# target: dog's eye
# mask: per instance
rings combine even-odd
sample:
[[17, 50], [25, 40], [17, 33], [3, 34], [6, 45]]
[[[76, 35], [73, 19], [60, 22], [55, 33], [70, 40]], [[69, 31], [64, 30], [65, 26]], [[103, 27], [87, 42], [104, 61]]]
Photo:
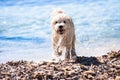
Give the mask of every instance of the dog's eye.
[[56, 20], [55, 24], [59, 23], [57, 22]]
[[65, 23], [66, 23], [66, 21], [62, 21]]

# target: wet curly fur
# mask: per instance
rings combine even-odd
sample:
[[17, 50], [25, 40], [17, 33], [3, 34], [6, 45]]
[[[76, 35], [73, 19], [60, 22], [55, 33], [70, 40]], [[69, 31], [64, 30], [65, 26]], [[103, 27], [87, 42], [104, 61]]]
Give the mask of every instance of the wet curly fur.
[[71, 17], [64, 12], [63, 10], [59, 9], [55, 10], [53, 12], [52, 21], [51, 19], [52, 33], [52, 43], [54, 54], [57, 56], [61, 56], [63, 52], [63, 49], [65, 49], [65, 58], [66, 60], [73, 59], [75, 60], [76, 59], [75, 44], [75, 30], [73, 22]]

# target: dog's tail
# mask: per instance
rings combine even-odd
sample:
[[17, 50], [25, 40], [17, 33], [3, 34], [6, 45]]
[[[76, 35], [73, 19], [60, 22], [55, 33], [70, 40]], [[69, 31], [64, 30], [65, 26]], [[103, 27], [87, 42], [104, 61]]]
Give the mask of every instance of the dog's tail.
[[61, 9], [55, 9], [52, 14], [53, 16], [54, 14], [54, 16], [58, 14], [61, 14], [66, 13]]

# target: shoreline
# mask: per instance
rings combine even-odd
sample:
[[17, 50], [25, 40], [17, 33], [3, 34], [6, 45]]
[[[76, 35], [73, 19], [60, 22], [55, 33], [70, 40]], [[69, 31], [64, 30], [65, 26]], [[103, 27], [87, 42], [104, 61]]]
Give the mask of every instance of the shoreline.
[[31, 61], [22, 61], [24, 60], [18, 61], [9, 61], [5, 63], [1, 63], [0, 66], [0, 79], [13, 80], [19, 79], [22, 80], [29, 80], [27, 79], [34, 80], [60, 80], [58, 79], [67, 80], [87, 80], [85, 79], [94, 80], [92, 79], [99, 80], [103, 80], [107, 79], [114, 80], [120, 80], [120, 50], [118, 51], [112, 51], [107, 54], [108, 55], [103, 55], [99, 57], [88, 57], [80, 56], [77, 58], [77, 62], [67, 62], [63, 61], [55, 62], [44, 62], [46, 61], [40, 62], [36, 62], [38, 63]]

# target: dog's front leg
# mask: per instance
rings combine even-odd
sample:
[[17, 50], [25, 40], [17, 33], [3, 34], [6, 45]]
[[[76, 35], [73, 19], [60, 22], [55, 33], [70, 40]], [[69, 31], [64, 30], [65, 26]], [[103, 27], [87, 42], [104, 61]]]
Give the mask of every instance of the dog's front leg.
[[62, 52], [63, 51], [60, 51], [58, 46], [54, 45], [53, 46], [54, 53], [57, 57], [61, 56]]
[[66, 48], [65, 56], [65, 60], [67, 60], [67, 62], [70, 58], [70, 48]]
[[77, 56], [75, 50], [75, 35], [74, 35], [71, 48], [71, 55], [70, 56], [71, 60], [75, 60], [76, 61], [77, 60]]
[[77, 56], [74, 48], [72, 48], [71, 51], [70, 59], [76, 61], [77, 60]]

